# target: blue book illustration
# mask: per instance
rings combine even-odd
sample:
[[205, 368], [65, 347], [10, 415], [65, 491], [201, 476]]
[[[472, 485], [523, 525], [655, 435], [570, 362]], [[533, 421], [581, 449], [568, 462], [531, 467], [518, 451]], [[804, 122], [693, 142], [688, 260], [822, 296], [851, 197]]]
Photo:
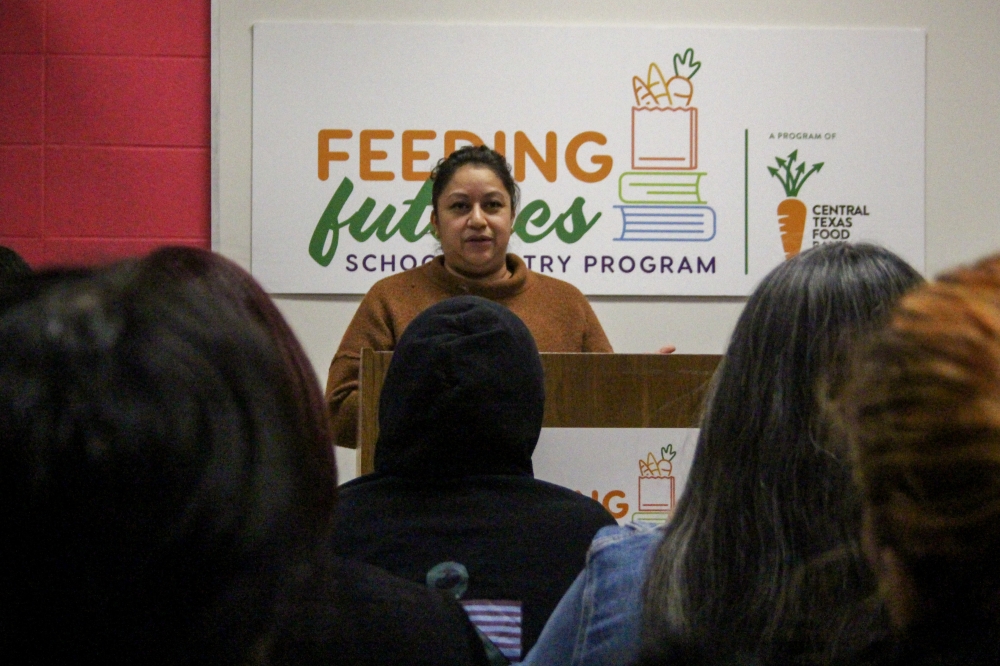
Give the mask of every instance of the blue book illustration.
[[622, 233], [615, 241], [707, 241], [714, 238], [716, 231], [716, 212], [708, 206], [619, 205], [614, 207], [621, 211], [623, 220]]

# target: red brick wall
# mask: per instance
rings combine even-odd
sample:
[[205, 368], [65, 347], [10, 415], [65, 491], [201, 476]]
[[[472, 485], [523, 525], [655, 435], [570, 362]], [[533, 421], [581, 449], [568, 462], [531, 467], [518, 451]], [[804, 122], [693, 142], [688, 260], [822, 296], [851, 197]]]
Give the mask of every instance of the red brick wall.
[[35, 267], [49, 264], [90, 263], [142, 253], [166, 243], [210, 247], [210, 0], [0, 0], [0, 244], [13, 248]]

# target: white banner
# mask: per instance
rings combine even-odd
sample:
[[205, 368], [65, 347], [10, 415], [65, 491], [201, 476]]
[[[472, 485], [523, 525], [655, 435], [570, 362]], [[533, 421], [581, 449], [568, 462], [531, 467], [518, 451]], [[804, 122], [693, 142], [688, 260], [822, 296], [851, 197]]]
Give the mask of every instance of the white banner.
[[429, 169], [454, 146], [483, 142], [506, 154], [523, 192], [510, 247], [535, 270], [563, 279], [594, 295], [745, 295], [774, 265], [815, 244], [840, 240], [877, 242], [924, 270], [924, 31], [913, 29], [747, 29], [496, 25], [261, 23], [254, 25], [253, 118], [252, 272], [271, 293], [364, 293], [377, 280], [421, 263], [438, 250], [429, 230]]
[[659, 524], [666, 523], [674, 512], [690, 471], [698, 436], [699, 429], [629, 428], [543, 428], [532, 459], [536, 478], [548, 481], [585, 494], [600, 502], [619, 523], [636, 522]]

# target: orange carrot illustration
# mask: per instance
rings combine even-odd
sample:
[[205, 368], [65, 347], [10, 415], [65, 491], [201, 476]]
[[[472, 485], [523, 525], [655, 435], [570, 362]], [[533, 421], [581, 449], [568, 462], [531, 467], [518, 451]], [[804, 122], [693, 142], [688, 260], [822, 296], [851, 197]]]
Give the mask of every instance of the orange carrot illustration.
[[[801, 249], [807, 215], [807, 207], [803, 202], [795, 198], [806, 181], [814, 173], [818, 173], [825, 163], [815, 163], [807, 172], [805, 163], [800, 163], [797, 167], [793, 165], [798, 160], [797, 149], [785, 159], [776, 156], [778, 168], [768, 167], [769, 173], [781, 182], [788, 198], [779, 203], [777, 210], [780, 231], [786, 260], [798, 254]], [[783, 175], [779, 169], [783, 170]]]
[[673, 106], [679, 105], [685, 107], [689, 106], [693, 95], [693, 86], [689, 78], [680, 76], [674, 76], [669, 79], [666, 84], [667, 96]]
[[778, 218], [784, 252], [787, 260], [799, 253], [801, 249], [807, 212], [806, 205], [800, 200], [793, 198], [789, 198], [780, 202], [777, 208]]
[[700, 68], [701, 63], [694, 60], [694, 50], [689, 48], [682, 54], [675, 54], [673, 58], [673, 66], [675, 75], [665, 82], [665, 87], [672, 106], [680, 105], [686, 107], [690, 105], [693, 96], [694, 90], [691, 80]]

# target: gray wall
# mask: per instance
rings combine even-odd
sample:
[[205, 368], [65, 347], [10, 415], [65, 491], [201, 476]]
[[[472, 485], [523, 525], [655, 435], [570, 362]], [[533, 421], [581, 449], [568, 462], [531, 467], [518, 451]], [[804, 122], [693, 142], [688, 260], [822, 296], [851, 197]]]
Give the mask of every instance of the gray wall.
[[[395, 21], [508, 23], [739, 26], [916, 27], [927, 29], [926, 224], [926, 264], [929, 275], [1000, 249], [1000, 233], [995, 202], [1000, 189], [1000, 3], [995, 0], [818, 0], [700, 0], [696, 2], [577, 0], [517, 0], [509, 2], [462, 0], [364, 2], [339, 0], [213, 0], [213, 248], [249, 268], [250, 257], [251, 165], [251, 25], [258, 20]], [[721, 353], [742, 306], [742, 299], [605, 297], [591, 299], [615, 349], [620, 352], [650, 352], [667, 343], [676, 344], [680, 353]], [[327, 366], [357, 305], [359, 297], [282, 296], [275, 299], [305, 347], [324, 385]], [[342, 481], [354, 476], [354, 451], [337, 450]]]

